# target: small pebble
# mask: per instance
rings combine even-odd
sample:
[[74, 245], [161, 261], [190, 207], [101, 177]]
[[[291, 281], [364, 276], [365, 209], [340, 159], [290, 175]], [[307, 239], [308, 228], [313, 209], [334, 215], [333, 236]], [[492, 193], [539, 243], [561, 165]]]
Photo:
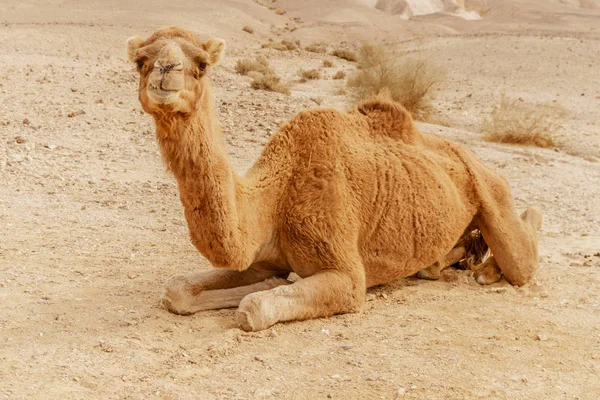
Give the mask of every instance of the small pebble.
[[539, 334], [535, 336], [535, 340], [538, 341], [546, 341], [548, 340], [548, 336], [544, 334]]

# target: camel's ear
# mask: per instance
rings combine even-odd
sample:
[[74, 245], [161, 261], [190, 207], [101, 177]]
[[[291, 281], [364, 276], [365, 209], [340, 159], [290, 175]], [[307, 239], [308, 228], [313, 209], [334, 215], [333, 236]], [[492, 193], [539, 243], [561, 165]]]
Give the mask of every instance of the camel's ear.
[[209, 55], [209, 65], [213, 66], [219, 63], [223, 55], [225, 46], [225, 42], [222, 39], [214, 38], [210, 39], [204, 43], [204, 49]]
[[135, 36], [137, 37], [132, 37], [127, 40], [127, 47], [128, 59], [130, 62], [134, 62], [137, 50], [142, 47], [142, 46], [145, 41], [140, 37]]

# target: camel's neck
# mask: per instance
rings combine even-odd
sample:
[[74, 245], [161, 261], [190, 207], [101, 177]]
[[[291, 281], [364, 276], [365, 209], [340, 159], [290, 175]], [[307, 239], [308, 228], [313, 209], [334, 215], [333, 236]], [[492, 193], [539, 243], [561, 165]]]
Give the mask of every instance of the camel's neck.
[[199, 103], [197, 112], [191, 117], [174, 117], [167, 120], [156, 118], [157, 135], [164, 160], [176, 177], [192, 241], [199, 251], [216, 266], [239, 270], [247, 268], [250, 262], [247, 247], [242, 245], [242, 233], [246, 231], [244, 213], [239, 206], [240, 198], [245, 192], [229, 161], [219, 125], [213, 114], [208, 82]]

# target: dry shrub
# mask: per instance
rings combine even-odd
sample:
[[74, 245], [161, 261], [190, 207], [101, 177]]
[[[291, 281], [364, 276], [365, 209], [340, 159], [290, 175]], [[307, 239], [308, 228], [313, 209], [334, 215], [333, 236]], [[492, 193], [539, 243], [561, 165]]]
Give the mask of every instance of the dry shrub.
[[559, 105], [545, 104], [530, 105], [525, 103], [521, 100], [511, 100], [503, 95], [500, 101], [483, 121], [482, 128], [485, 140], [496, 142], [518, 144], [547, 148], [556, 146], [553, 136], [561, 127], [560, 120], [565, 116], [565, 111]]
[[294, 42], [296, 43], [285, 40], [283, 40], [279, 42], [271, 41], [262, 45], [262, 48], [270, 48], [281, 51], [289, 51], [297, 49], [299, 45], [298, 41]]
[[425, 117], [430, 109], [431, 98], [433, 89], [441, 83], [445, 77], [445, 73], [437, 64], [421, 55], [401, 58], [399, 53], [392, 52], [384, 47], [365, 44], [360, 52], [359, 65], [360, 69], [349, 78], [348, 83], [355, 101], [359, 101], [383, 94], [400, 103], [416, 118], [421, 119]]
[[289, 87], [281, 82], [281, 79], [269, 65], [268, 61], [266, 58], [259, 56], [255, 60], [245, 59], [239, 59], [236, 64], [235, 69], [239, 74], [248, 76], [252, 78], [251, 87], [255, 89], [259, 89], [282, 93], [289, 95], [290, 93]]
[[468, 11], [473, 11], [477, 12], [480, 16], [484, 16], [486, 14], [490, 11], [490, 7], [488, 3], [488, 0], [466, 0], [465, 3], [465, 10]]
[[270, 67], [267, 59], [263, 57], [259, 56], [255, 60], [245, 59], [238, 59], [235, 68], [236, 72], [242, 75], [248, 75], [249, 72], [258, 72], [264, 74], [271, 73], [273, 72]]
[[334, 50], [331, 54], [336, 57], [344, 59], [348, 61], [355, 62], [358, 60], [358, 56], [356, 52], [352, 50], [344, 48], [339, 48]]
[[316, 69], [311, 69], [313, 70], [300, 70], [299, 73], [302, 78], [308, 80], [313, 80], [320, 79], [321, 75], [320, 71]]
[[333, 77], [334, 80], [344, 79], [346, 76], [347, 75], [346, 72], [342, 71], [338, 71]]
[[271, 72], [264, 74], [257, 72], [253, 72], [250, 76], [254, 79], [251, 83], [251, 87], [255, 89], [265, 90], [275, 92], [282, 93], [288, 95], [290, 94], [289, 86], [281, 82], [281, 78], [271, 71]]
[[325, 59], [327, 60], [323, 60], [323, 67], [328, 68], [330, 68], [334, 66], [333, 62], [329, 60]]
[[252, 34], [254, 33], [254, 29], [250, 26], [247, 25], [243, 27], [242, 30], [248, 33]]
[[325, 43], [319, 42], [315, 42], [305, 47], [305, 50], [310, 52], [322, 54], [327, 52], [327, 46]]

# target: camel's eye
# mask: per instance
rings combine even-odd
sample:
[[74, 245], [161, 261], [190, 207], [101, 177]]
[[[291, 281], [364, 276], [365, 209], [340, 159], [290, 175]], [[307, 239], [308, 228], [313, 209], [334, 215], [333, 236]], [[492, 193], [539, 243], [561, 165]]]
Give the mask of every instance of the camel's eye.
[[205, 71], [207, 67], [207, 63], [203, 62], [200, 62], [198, 66], [199, 66], [200, 71]]
[[145, 63], [143, 59], [138, 59], [136, 62], [138, 72], [139, 71], [141, 71], [144, 66]]

